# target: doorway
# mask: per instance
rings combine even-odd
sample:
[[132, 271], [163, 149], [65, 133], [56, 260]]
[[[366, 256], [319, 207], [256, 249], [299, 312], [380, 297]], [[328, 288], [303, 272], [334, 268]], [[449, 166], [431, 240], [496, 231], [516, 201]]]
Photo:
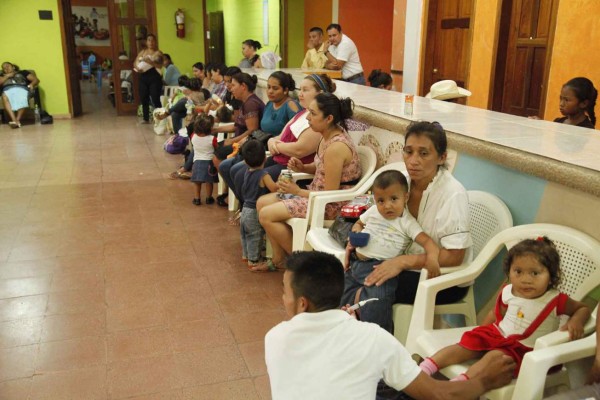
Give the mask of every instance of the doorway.
[[554, 33], [558, 2], [557, 0], [502, 0], [501, 16], [494, 76], [492, 99], [492, 110], [515, 115], [526, 116], [542, 115], [546, 96], [545, 89], [549, 71], [552, 44]]
[[[427, 29], [424, 61], [423, 65], [421, 95], [427, 94], [432, 84], [441, 80], [455, 80], [458, 86], [468, 89], [468, 63], [471, 51], [471, 28], [472, 0], [430, 0], [428, 5], [427, 22]], [[466, 99], [459, 99], [458, 103], [465, 104]]]
[[155, 1], [151, 0], [108, 0], [108, 6], [113, 57], [113, 80], [117, 115], [130, 115], [135, 114], [140, 103], [136, 88], [138, 87], [138, 74], [133, 72], [134, 61], [140, 51], [144, 49], [147, 33], [156, 32]]
[[225, 63], [224, 32], [224, 26], [223, 11], [216, 11], [214, 12], [210, 12], [206, 14], [206, 19], [207, 23], [205, 39], [205, 59], [207, 62], [218, 63]]
[[62, 33], [63, 61], [65, 66], [66, 76], [68, 105], [71, 117], [76, 117], [82, 115], [82, 104], [79, 77], [79, 71], [78, 58], [75, 46], [75, 30], [71, 7], [70, 0], [60, 0], [59, 15], [61, 29]]

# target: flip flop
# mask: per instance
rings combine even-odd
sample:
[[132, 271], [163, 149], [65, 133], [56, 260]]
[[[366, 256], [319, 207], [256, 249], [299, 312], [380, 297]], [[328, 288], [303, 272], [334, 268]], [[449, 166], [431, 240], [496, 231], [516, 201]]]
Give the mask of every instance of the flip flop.
[[17, 123], [13, 121], [11, 121], [10, 120], [9, 125], [12, 129], [16, 129], [20, 127], [21, 126]]
[[284, 269], [274, 263], [273, 263], [272, 259], [266, 259], [266, 260], [260, 263], [252, 265], [253, 264], [248, 264], [248, 269], [252, 272], [261, 273], [270, 272], [274, 272]]

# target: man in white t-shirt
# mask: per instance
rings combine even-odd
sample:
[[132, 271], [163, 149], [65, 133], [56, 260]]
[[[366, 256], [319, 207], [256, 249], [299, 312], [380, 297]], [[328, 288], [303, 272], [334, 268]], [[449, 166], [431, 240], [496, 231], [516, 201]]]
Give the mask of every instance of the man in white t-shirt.
[[330, 24], [327, 28], [328, 39], [324, 44], [323, 48], [327, 61], [324, 68], [342, 71], [342, 79], [348, 82], [364, 85], [366, 85], [366, 82], [356, 45], [350, 38], [342, 33], [342, 27], [338, 24]]
[[509, 357], [490, 353], [467, 371], [468, 381], [454, 382], [436, 380], [422, 373], [405, 348], [390, 334], [377, 325], [358, 321], [346, 312], [338, 308], [344, 286], [344, 272], [340, 261], [332, 255], [314, 252], [296, 252], [288, 257], [283, 278], [283, 304], [291, 320], [280, 323], [269, 331], [265, 338], [265, 358], [269, 375], [273, 399], [346, 399], [375, 399], [378, 382], [382, 379], [390, 386], [417, 399], [434, 399], [439, 398], [456, 399], [475, 398], [487, 391], [507, 384], [511, 381], [515, 362]]

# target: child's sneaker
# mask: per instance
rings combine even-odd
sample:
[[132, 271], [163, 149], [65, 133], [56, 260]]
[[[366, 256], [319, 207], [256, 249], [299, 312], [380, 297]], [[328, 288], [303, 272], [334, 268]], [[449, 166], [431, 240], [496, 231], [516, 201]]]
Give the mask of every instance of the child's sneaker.
[[193, 204], [198, 206], [201, 205], [201, 200], [198, 198], [194, 198], [193, 200]]
[[215, 199], [211, 196], [212, 197], [208, 197], [205, 199], [205, 203], [208, 205], [214, 204], [215, 203]]

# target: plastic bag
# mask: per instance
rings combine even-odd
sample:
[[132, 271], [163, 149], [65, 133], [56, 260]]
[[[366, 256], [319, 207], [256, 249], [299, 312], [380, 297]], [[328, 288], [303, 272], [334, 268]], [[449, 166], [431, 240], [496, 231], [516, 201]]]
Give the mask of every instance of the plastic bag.
[[280, 60], [281, 62], [281, 57], [277, 54], [271, 51], [263, 52], [260, 56], [261, 63], [263, 67], [263, 68], [270, 69], [275, 69], [277, 68], [277, 64]]

